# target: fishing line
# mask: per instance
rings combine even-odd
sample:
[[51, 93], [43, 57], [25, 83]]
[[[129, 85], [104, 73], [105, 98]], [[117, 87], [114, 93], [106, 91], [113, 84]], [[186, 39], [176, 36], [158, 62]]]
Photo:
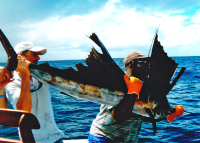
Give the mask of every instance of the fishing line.
[[[150, 48], [148, 55], [148, 57], [150, 57], [150, 53], [152, 50], [155, 39], [158, 32], [158, 30], [160, 26], [161, 25], [159, 25], [154, 35]], [[149, 63], [147, 64], [150, 64], [150, 60]], [[148, 71], [147, 70], [147, 72], [148, 72]]]
[[148, 56], [149, 58], [150, 54], [151, 49], [152, 51], [153, 43], [158, 32], [158, 30], [160, 26], [161, 25], [159, 25], [154, 35], [151, 46], [150, 47], [150, 48]]
[[[157, 28], [152, 41], [151, 45], [149, 50], [148, 57], [150, 57], [150, 53], [152, 50], [155, 39], [158, 32], [159, 26], [160, 28], [160, 23], [158, 27], [158, 28]], [[150, 62], [151, 58], [148, 62], [149, 62], [148, 65], [148, 67], [146, 67], [146, 74], [144, 76], [144, 80], [143, 83], [147, 77], [148, 76], [149, 76], [150, 67], [151, 61]], [[149, 100], [150, 96], [150, 94], [148, 97]], [[151, 109], [151, 108], [150, 107], [150, 109]]]
[[183, 112], [194, 114], [194, 113], [186, 111]]
[[150, 96], [149, 94], [148, 99], [148, 105], [152, 113], [152, 108], [151, 108], [149, 100]]

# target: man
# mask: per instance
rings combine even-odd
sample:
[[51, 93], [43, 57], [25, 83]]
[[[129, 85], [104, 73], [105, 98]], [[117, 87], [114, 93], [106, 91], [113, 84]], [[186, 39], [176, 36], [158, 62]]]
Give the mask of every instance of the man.
[[36, 142], [47, 143], [54, 143], [54, 142], [58, 143], [62, 142], [61, 136], [62, 138], [63, 134], [64, 133], [60, 130], [59, 130], [55, 122], [54, 117], [51, 101], [51, 98], [49, 89], [48, 85], [44, 84], [43, 84], [34, 78], [30, 75], [29, 66], [32, 62], [32, 64], [37, 64], [39, 59], [40, 59], [39, 55], [43, 55], [45, 54], [47, 50], [45, 48], [37, 47], [31, 42], [22, 42], [18, 44], [17, 44], [15, 48], [15, 50], [18, 55], [18, 64], [17, 68], [14, 72], [14, 81], [10, 83], [6, 86], [6, 89], [7, 97], [15, 109], [21, 110], [33, 113], [37, 118], [40, 124], [40, 129], [38, 130], [33, 130], [33, 134], [36, 141]]
[[[110, 106], [106, 105], [101, 105], [100, 110], [96, 118], [93, 122], [91, 126], [90, 133], [88, 136], [89, 143], [130, 143], [137, 142], [138, 140], [139, 135], [142, 123], [145, 119], [142, 116], [132, 113], [132, 110], [134, 106], [136, 99], [138, 99], [142, 86], [142, 80], [144, 79], [148, 66], [147, 57], [141, 53], [137, 52], [131, 52], [125, 57], [124, 62], [125, 67], [127, 76], [126, 74], [124, 77], [128, 90], [128, 93], [125, 95], [123, 100], [115, 107]], [[179, 114], [177, 114], [172, 117], [170, 121], [172, 121], [175, 117], [179, 116]], [[182, 114], [183, 113], [181, 109], [181, 116]]]
[[0, 66], [0, 108], [8, 108], [7, 100], [5, 91], [5, 87], [9, 82], [13, 81], [12, 78], [12, 74], [10, 74], [10, 72], [4, 67]]

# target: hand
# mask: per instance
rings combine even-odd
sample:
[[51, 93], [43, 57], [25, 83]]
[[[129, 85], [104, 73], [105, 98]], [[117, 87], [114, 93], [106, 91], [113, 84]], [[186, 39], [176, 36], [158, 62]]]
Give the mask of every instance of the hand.
[[0, 90], [4, 90], [5, 86], [10, 82], [13, 81], [12, 76], [13, 78], [12, 72], [10, 73], [5, 67], [1, 67], [0, 65]]
[[18, 65], [16, 71], [18, 71], [20, 74], [21, 78], [30, 78], [29, 64], [30, 66], [31, 62], [27, 60], [23, 57], [24, 56], [19, 55], [18, 56], [17, 60], [18, 58]]
[[134, 93], [138, 95], [138, 98], [136, 99], [139, 99], [139, 94], [141, 90], [143, 85], [142, 86], [142, 81], [139, 79], [135, 77], [131, 76], [129, 80], [129, 77], [126, 75], [124, 75], [124, 79], [126, 83], [128, 90], [128, 94], [133, 94]]
[[176, 117], [181, 116], [184, 112], [185, 110], [182, 105], [177, 105], [179, 106], [174, 105], [176, 106], [172, 107], [176, 109], [175, 113], [170, 114], [167, 118], [167, 120], [171, 123]]

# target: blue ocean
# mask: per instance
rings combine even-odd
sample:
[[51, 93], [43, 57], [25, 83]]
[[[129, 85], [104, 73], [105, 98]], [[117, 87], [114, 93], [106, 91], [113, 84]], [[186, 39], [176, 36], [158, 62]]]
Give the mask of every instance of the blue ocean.
[[[179, 63], [177, 71], [179, 71], [182, 67], [186, 67], [187, 69], [173, 88], [167, 96], [170, 106], [172, 107], [175, 105], [183, 105], [186, 111], [182, 116], [178, 117], [171, 123], [166, 120], [157, 123], [157, 132], [155, 136], [153, 133], [153, 128], [151, 123], [143, 123], [142, 126], [139, 138], [139, 142], [190, 142], [200, 142], [200, 57], [171, 57], [178, 63]], [[53, 106], [55, 119], [59, 128], [65, 133], [65, 139], [86, 139], [90, 129], [90, 126], [99, 111], [100, 104], [90, 102], [85, 100], [73, 98], [62, 94], [57, 90], [51, 87], [50, 88], [52, 95], [52, 104]], [[51, 66], [64, 69], [65, 68], [71, 67], [75, 68], [75, 63], [84, 63], [84, 60], [65, 60], [61, 61], [48, 61]], [[8, 127], [0, 126], [0, 136], [18, 139], [18, 133], [17, 128], [12, 128]], [[117, 64], [124, 70], [122, 58], [114, 59]], [[7, 64], [2, 62], [1, 66], [5, 66]]]

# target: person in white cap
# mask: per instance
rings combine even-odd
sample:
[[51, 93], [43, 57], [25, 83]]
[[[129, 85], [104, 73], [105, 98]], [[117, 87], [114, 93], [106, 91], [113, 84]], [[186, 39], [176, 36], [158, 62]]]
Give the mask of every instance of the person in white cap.
[[[101, 105], [100, 110], [96, 118], [92, 123], [90, 130], [90, 134], [88, 135], [88, 139], [89, 143], [134, 143], [138, 141], [140, 131], [142, 122], [151, 122], [151, 120], [140, 115], [136, 114], [132, 112], [136, 99], [139, 99], [139, 94], [141, 90], [142, 86], [142, 80], [145, 78], [147, 69], [149, 66], [149, 61], [150, 57], [146, 57], [144, 54], [137, 52], [131, 52], [126, 56], [124, 60], [124, 64], [126, 71], [126, 75], [124, 75], [124, 79], [128, 88], [128, 92], [116, 107], [105, 105]], [[175, 106], [176, 110], [175, 114], [170, 114], [166, 119], [170, 122], [178, 116], [182, 115], [185, 109], [181, 106]], [[166, 120], [164, 119], [157, 119], [157, 121]]]
[[52, 107], [50, 91], [48, 85], [40, 82], [36, 79], [30, 75], [29, 66], [32, 62], [32, 64], [37, 64], [40, 59], [39, 55], [44, 55], [48, 49], [40, 47], [36, 47], [33, 43], [34, 42], [22, 42], [18, 44], [17, 44], [14, 50], [15, 50], [18, 55], [18, 64], [17, 68], [14, 72], [14, 81], [10, 83], [5, 87], [6, 91], [7, 97], [14, 108], [16, 109], [25, 111], [30, 112], [36, 116], [40, 124], [40, 129], [36, 130], [33, 130], [33, 134], [36, 141], [36, 142], [47, 143], [54, 143], [54, 142], [58, 143], [63, 142], [62, 140], [63, 132], [58, 128], [54, 119], [54, 116]]

